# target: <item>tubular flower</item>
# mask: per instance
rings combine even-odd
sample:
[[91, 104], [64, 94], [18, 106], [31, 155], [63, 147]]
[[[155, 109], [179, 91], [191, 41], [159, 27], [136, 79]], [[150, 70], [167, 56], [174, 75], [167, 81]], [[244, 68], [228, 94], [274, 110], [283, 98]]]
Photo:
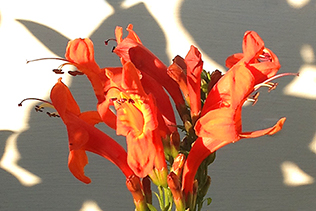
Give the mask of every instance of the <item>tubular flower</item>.
[[73, 175], [79, 180], [85, 183], [90, 183], [91, 181], [84, 173], [84, 168], [88, 161], [86, 150], [97, 154], [109, 160], [119, 167], [126, 177], [128, 177], [134, 174], [133, 172], [127, 163], [127, 153], [118, 143], [101, 131], [94, 127], [94, 125], [102, 121], [97, 111], [89, 111], [81, 113], [79, 107], [73, 97], [66, 85], [62, 83], [60, 78], [51, 91], [50, 97], [53, 105], [57, 111], [67, 128], [69, 143], [69, 155], [68, 166]]
[[114, 75], [107, 73], [107, 74], [112, 82], [111, 86], [106, 93], [106, 98], [114, 104], [117, 112], [117, 135], [122, 135], [126, 136], [128, 155], [127, 160], [129, 165], [138, 177], [146, 177], [155, 167], [160, 170], [166, 170], [166, 166], [162, 143], [158, 128], [157, 109], [155, 105], [153, 96], [146, 94], [141, 84], [139, 77], [140, 77], [139, 72], [131, 62], [128, 62], [123, 65], [121, 81], [115, 81], [110, 77]]
[[105, 74], [105, 70], [100, 68], [95, 61], [94, 56], [94, 49], [92, 41], [88, 38], [82, 39], [79, 38], [68, 42], [65, 55], [66, 59], [70, 62], [65, 64], [70, 64], [75, 66], [79, 71], [87, 76], [91, 83], [98, 101], [97, 107], [103, 121], [105, 123], [110, 127], [114, 129], [116, 128], [116, 116], [112, 111], [108, 109], [104, 109], [103, 104], [105, 100], [104, 93], [104, 89], [106, 82], [107, 84], [108, 79]]
[[227, 62], [231, 68], [215, 85], [210, 92], [208, 96], [201, 112], [201, 116], [196, 123], [195, 130], [198, 137], [190, 152], [184, 167], [183, 176], [183, 189], [186, 194], [193, 192], [193, 183], [196, 171], [203, 160], [209, 155], [227, 144], [236, 142], [243, 138], [252, 138], [267, 135], [272, 135], [281, 130], [286, 118], [282, 118], [272, 127], [258, 131], [246, 132], [242, 132], [242, 123], [241, 119], [242, 107], [247, 98], [254, 90], [255, 85], [261, 83], [265, 80], [274, 76], [280, 67], [277, 57], [270, 51], [265, 49], [263, 42], [256, 32], [246, 32], [243, 41], [243, 54], [237, 54], [228, 58]]
[[140, 40], [136, 34], [133, 30], [133, 25], [130, 24], [127, 28], [129, 34], [126, 38], [122, 39], [122, 27], [117, 27], [115, 32], [118, 45], [113, 52], [117, 54], [121, 58], [123, 62], [131, 61], [135, 66], [138, 69], [143, 73], [146, 73], [160, 84], [166, 89], [173, 99], [175, 103], [178, 110], [184, 105], [184, 100], [182, 94], [178, 85], [173, 79], [168, 76], [167, 71], [167, 67], [151, 52], [143, 45]]

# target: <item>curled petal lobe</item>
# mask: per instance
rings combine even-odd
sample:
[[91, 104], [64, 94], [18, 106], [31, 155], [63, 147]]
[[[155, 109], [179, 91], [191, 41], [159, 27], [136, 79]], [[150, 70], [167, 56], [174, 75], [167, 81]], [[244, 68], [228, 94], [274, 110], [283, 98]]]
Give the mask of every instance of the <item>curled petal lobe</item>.
[[70, 151], [68, 159], [68, 165], [69, 169], [76, 178], [81, 181], [87, 184], [91, 183], [91, 179], [84, 175], [84, 168], [88, 163], [88, 159], [86, 154], [84, 150], [80, 150], [80, 149], [78, 150], [74, 150]]
[[66, 51], [65, 57], [70, 61], [74, 63], [83, 64], [94, 62], [94, 50], [92, 41], [88, 38], [82, 39], [79, 38], [69, 42], [67, 46]]
[[123, 31], [122, 27], [117, 26], [115, 29], [115, 35], [117, 43], [120, 44], [122, 42], [123, 38]]
[[51, 92], [50, 97], [54, 106], [58, 112], [61, 117], [64, 121], [68, 121], [64, 118], [66, 117], [65, 112], [66, 114], [66, 110], [68, 110], [73, 113], [77, 115], [81, 114], [80, 113], [80, 109], [78, 105], [67, 87], [65, 86], [61, 80], [61, 78], [59, 78], [58, 81], [52, 89]]
[[259, 137], [265, 135], [272, 135], [276, 133], [281, 130], [285, 122], [286, 118], [284, 117], [283, 117], [272, 127], [266, 129], [255, 131], [247, 132], [243, 132], [239, 134], [240, 138], [254, 138]]
[[133, 25], [131, 24], [129, 24], [126, 30], [129, 32], [128, 36], [126, 37], [133, 40], [140, 44], [142, 44], [141, 40], [140, 39], [137, 34], [133, 31]]
[[238, 53], [234, 54], [230, 56], [226, 59], [226, 64], [225, 64], [227, 68], [230, 68], [240, 61], [244, 56], [244, 54], [242, 53]]
[[260, 36], [255, 32], [253, 31], [246, 31], [244, 35], [242, 49], [243, 47], [244, 57], [244, 61], [248, 63], [249, 62], [251, 62], [251, 60], [258, 57], [262, 52], [264, 48], [264, 43]]

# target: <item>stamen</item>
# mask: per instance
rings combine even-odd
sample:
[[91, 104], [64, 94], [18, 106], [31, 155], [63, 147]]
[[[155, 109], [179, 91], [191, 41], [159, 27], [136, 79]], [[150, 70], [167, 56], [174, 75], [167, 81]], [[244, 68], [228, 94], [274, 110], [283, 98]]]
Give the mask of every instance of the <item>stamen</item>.
[[62, 69], [53, 69], [52, 71], [57, 74], [64, 74], [64, 72], [62, 72]]
[[[23, 100], [18, 104], [18, 106], [22, 106], [22, 103], [27, 100], [36, 100], [42, 102], [44, 102], [40, 105], [36, 105], [35, 107], [35, 111], [38, 112], [43, 112], [44, 107], [50, 107], [54, 108], [53, 104], [52, 103], [42, 99], [34, 98], [27, 98]], [[47, 115], [51, 117], [60, 117], [58, 113], [59, 112], [46, 112]]]
[[266, 87], [270, 88], [268, 90], [269, 92], [273, 90], [277, 87], [278, 83], [268, 82], [264, 83], [261, 83], [256, 85], [255, 87], [255, 91], [259, 89], [261, 87]]
[[68, 71], [68, 74], [73, 75], [71, 76], [84, 75], [84, 73], [77, 70], [73, 71]]
[[26, 98], [22, 100], [18, 105], [18, 106], [22, 106], [22, 103], [25, 101], [30, 100], [34, 100], [42, 102], [50, 105], [53, 106], [51, 102], [41, 99], [37, 98]]
[[278, 84], [276, 81], [276, 83], [268, 82], [268, 83], [270, 86], [268, 90], [268, 92], [272, 91], [272, 90], [276, 89], [276, 88]]
[[[51, 70], [55, 73], [58, 74], [64, 74], [64, 72], [62, 70], [63, 67], [67, 65], [72, 65], [77, 67], [78, 68], [76, 64], [71, 62], [66, 59], [62, 58], [39, 58], [41, 59], [27, 60], [27, 63], [32, 62], [44, 60], [58, 60], [65, 61], [66, 63], [59, 65], [59, 67], [55, 69]], [[68, 71], [69, 74], [73, 76], [81, 75], [85, 74], [80, 71], [76, 70], [74, 71]]]
[[46, 114], [50, 117], [60, 117], [58, 113], [56, 112], [46, 112]]
[[114, 38], [109, 38], [111, 39], [108, 39], [104, 41], [105, 45], [108, 45], [108, 42], [111, 41], [116, 41], [114, 42], [118, 41]]
[[37, 61], [46, 60], [59, 60], [69, 62], [69, 61], [63, 58], [41, 58], [39, 59], [29, 60], [28, 59], [26, 63], [28, 64], [28, 63]]
[[35, 107], [35, 111], [38, 112], [43, 112], [43, 109], [44, 107], [37, 105]]
[[110, 101], [113, 102], [117, 100], [117, 98], [110, 98]]
[[299, 73], [283, 73], [279, 74], [267, 79], [267, 80], [261, 83], [254, 86], [254, 91], [258, 90], [260, 87], [265, 86], [269, 87], [270, 91], [276, 88], [277, 83], [270, 83], [271, 81], [284, 76], [288, 76], [292, 75], [295, 76], [299, 76]]
[[252, 102], [252, 106], [253, 106], [257, 103], [258, 99], [258, 98], [260, 94], [261, 93], [257, 92], [256, 93], [248, 98], [247, 101]]
[[129, 100], [128, 98], [128, 103], [130, 103], [134, 104], [136, 102], [134, 100], [130, 98]]

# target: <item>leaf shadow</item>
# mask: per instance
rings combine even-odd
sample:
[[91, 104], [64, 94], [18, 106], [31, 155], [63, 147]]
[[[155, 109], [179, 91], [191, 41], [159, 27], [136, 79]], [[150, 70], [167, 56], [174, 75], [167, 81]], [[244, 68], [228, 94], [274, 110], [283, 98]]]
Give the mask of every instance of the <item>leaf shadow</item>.
[[65, 51], [65, 47], [63, 46], [67, 46], [69, 39], [57, 31], [53, 29], [42, 24], [27, 20], [18, 19], [15, 21], [17, 21], [26, 27], [28, 31], [32, 33], [37, 39], [51, 51], [60, 57], [64, 57]]

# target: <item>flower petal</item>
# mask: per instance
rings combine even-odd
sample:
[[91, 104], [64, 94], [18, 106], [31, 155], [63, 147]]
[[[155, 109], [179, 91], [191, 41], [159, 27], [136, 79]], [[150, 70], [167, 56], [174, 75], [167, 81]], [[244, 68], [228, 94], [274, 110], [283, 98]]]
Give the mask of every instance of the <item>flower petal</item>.
[[94, 49], [92, 41], [88, 38], [82, 39], [79, 38], [68, 42], [65, 56], [67, 60], [68, 60], [82, 72], [88, 77], [93, 87], [96, 96], [99, 102], [102, 102], [104, 99], [104, 89], [103, 91], [104, 83], [108, 80], [106, 77], [102, 68], [102, 71], [95, 61], [94, 54]]
[[203, 138], [199, 137], [194, 143], [193, 147], [192, 147], [185, 163], [183, 171], [182, 188], [185, 194], [194, 192], [193, 191], [193, 183], [195, 176], [196, 173], [199, 167], [203, 160], [209, 156], [209, 155], [217, 150], [222, 147], [230, 143], [230, 141], [217, 140], [212, 138]]
[[65, 57], [70, 61], [74, 63], [83, 64], [94, 62], [94, 50], [92, 41], [88, 38], [82, 39], [78, 38], [80, 39], [76, 39], [69, 42], [67, 46], [66, 51]]
[[98, 112], [96, 111], [88, 111], [81, 113], [79, 116], [79, 118], [83, 120], [89, 124], [94, 125], [99, 123], [103, 121], [102, 120]]
[[[184, 104], [184, 100], [182, 94], [178, 85], [175, 81], [168, 76], [167, 71], [167, 67], [150, 51], [138, 41], [135, 38], [135, 35], [129, 35], [133, 37], [132, 39], [128, 36], [121, 42], [116, 47], [113, 52], [117, 54], [124, 62], [131, 61], [135, 66], [139, 70], [146, 73], [153, 78], [165, 88], [169, 93], [173, 99], [177, 107]], [[134, 33], [130, 28], [129, 31]]]
[[254, 138], [259, 137], [265, 135], [272, 135], [276, 133], [281, 130], [283, 126], [286, 119], [287, 118], [283, 117], [272, 127], [266, 129], [255, 131], [247, 132], [243, 132], [239, 134], [240, 138]]
[[201, 111], [201, 89], [200, 91], [201, 83], [201, 73], [203, 69], [203, 65], [202, 56], [198, 49], [196, 47], [192, 46], [191, 46], [189, 51], [185, 58], [185, 61], [187, 69], [187, 87], [189, 92], [191, 117], [192, 117], [193, 121], [195, 121]]
[[70, 111], [71, 112], [76, 115], [80, 115], [80, 109], [68, 88], [61, 80], [61, 78], [59, 78], [57, 83], [54, 86], [51, 91], [50, 97], [55, 108], [56, 109], [63, 120], [63, 121], [67, 121], [66, 116], [66, 110]]
[[235, 110], [230, 108], [219, 108], [221, 109], [212, 110], [210, 111], [199, 119], [196, 123], [195, 128], [196, 134], [200, 137], [207, 137], [219, 140], [231, 142], [237, 141], [239, 137], [238, 136], [234, 119], [235, 115]]
[[264, 43], [260, 36], [254, 31], [246, 31], [244, 35], [242, 47], [243, 49], [244, 56], [243, 60], [248, 63], [248, 62], [252, 62], [253, 59], [258, 57], [262, 52], [264, 48]]
[[78, 150], [71, 150], [69, 154], [68, 161], [68, 165], [69, 169], [76, 178], [81, 181], [87, 184], [91, 183], [91, 179], [84, 175], [84, 168], [88, 163], [88, 159], [86, 154], [84, 150], [80, 150], [80, 149]]

